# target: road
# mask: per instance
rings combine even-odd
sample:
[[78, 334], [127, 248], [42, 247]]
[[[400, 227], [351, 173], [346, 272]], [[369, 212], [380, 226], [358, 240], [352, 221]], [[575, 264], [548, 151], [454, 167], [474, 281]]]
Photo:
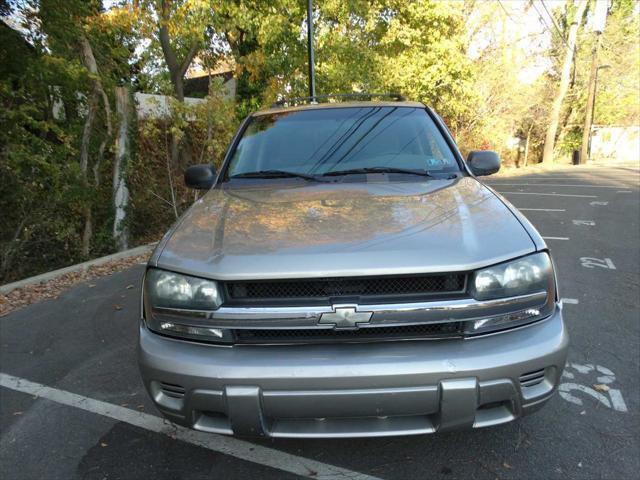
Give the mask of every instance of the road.
[[637, 478], [640, 467], [640, 254], [640, 174], [635, 168], [576, 167], [515, 177], [489, 177], [486, 182], [501, 193], [529, 218], [547, 240], [557, 267], [560, 289], [572, 343], [561, 390], [542, 411], [512, 423], [493, 428], [415, 437], [331, 440], [240, 440], [177, 429], [161, 420], [143, 389], [137, 369], [135, 346], [141, 265], [114, 275], [79, 285], [54, 300], [44, 301], [0, 318], [0, 477], [4, 479], [126, 479], [133, 478], [176, 479], [286, 479], [290, 478], [479, 479]]

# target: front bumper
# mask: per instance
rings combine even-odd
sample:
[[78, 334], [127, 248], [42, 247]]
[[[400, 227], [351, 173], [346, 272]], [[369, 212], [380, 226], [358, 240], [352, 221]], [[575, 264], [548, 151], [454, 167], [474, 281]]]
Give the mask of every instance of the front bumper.
[[459, 339], [325, 345], [213, 346], [171, 339], [151, 332], [141, 323], [138, 360], [145, 386], [162, 414], [175, 423], [202, 431], [227, 434], [275, 437], [346, 437], [420, 434], [459, 428], [477, 428], [505, 423], [540, 408], [556, 390], [566, 359], [568, 338], [560, 307], [552, 316], [538, 323], [506, 332], [469, 339]]

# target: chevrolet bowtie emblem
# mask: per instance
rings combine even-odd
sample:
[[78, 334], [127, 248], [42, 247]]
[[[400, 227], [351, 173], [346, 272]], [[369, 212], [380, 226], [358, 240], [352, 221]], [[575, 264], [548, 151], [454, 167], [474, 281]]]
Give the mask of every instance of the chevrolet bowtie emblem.
[[365, 312], [357, 311], [357, 305], [337, 305], [333, 307], [334, 312], [323, 313], [320, 318], [318, 324], [333, 324], [336, 329], [357, 329], [360, 324], [369, 322], [374, 312]]

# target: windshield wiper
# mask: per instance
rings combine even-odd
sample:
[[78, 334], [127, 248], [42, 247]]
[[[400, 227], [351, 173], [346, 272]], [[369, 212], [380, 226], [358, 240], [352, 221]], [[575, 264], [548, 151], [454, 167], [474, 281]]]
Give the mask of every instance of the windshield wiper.
[[430, 173], [426, 171], [406, 169], [401, 168], [389, 167], [365, 167], [361, 168], [343, 170], [331, 171], [326, 172], [321, 176], [333, 176], [354, 174], [371, 173], [400, 173], [418, 175], [428, 177], [434, 177]]
[[270, 170], [256, 171], [250, 172], [246, 172], [230, 176], [229, 178], [235, 179], [236, 178], [301, 178], [312, 181], [321, 181], [316, 176], [308, 174], [281, 170], [272, 169]]

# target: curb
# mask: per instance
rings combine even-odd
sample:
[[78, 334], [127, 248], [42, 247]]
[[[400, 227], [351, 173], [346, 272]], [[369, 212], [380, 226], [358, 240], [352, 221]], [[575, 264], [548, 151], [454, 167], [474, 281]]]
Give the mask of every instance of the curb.
[[89, 261], [45, 273], [0, 286], [0, 294], [6, 294], [15, 289], [30, 285], [41, 283], [51, 280], [68, 273], [87, 270], [91, 267], [101, 265], [109, 262], [123, 259], [143, 254], [147, 252], [151, 252], [153, 248], [157, 245], [157, 242], [152, 243], [102, 257], [97, 258]]

